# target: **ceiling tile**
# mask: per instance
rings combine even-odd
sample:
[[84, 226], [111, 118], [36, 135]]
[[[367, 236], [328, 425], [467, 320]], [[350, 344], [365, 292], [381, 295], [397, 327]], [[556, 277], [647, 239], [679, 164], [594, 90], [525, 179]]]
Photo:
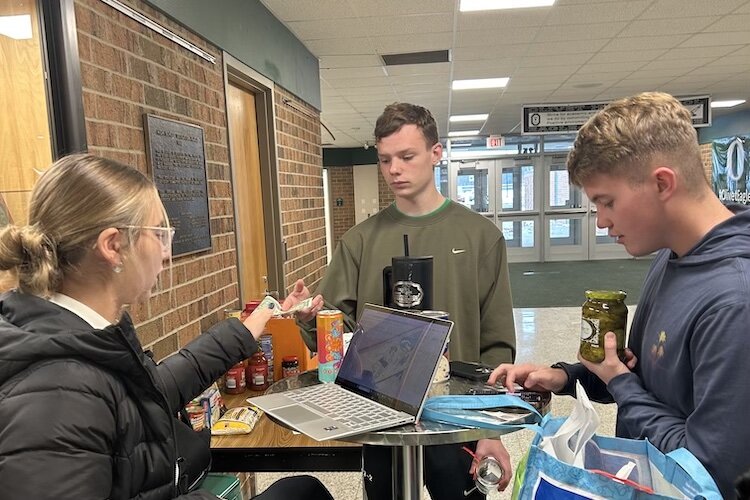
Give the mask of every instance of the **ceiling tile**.
[[746, 14], [735, 14], [737, 13], [725, 16], [709, 26], [703, 31], [708, 32], [722, 32], [739, 31], [746, 32], [749, 25], [750, 27], [750, 13]]
[[606, 52], [616, 52], [640, 50], [659, 49], [670, 49], [678, 45], [690, 36], [686, 34], [680, 35], [653, 36], [633, 37], [623, 37], [619, 36], [608, 43], [602, 50]]
[[539, 29], [534, 42], [555, 42], [564, 41], [587, 40], [603, 38], [604, 39], [611, 39], [619, 33], [627, 24], [627, 22], [602, 22], [604, 23], [584, 24], [575, 24], [563, 26], [546, 26]]
[[723, 45], [718, 46], [699, 47], [683, 48], [678, 48], [670, 50], [664, 53], [659, 59], [691, 59], [697, 57], [712, 57], [719, 58], [730, 54], [743, 47], [743, 45]]
[[573, 25], [580, 24], [583, 19], [587, 20], [589, 24], [593, 24], [620, 21], [629, 21], [635, 19], [647, 7], [650, 2], [649, 0], [641, 1], [593, 3], [589, 2], [577, 5], [555, 5], [547, 19], [547, 25]]
[[[380, 54], [436, 50], [448, 48], [445, 43], [452, 39], [452, 32], [443, 32], [441, 33], [419, 33], [412, 35], [395, 37], [393, 36], [378, 36], [371, 39], [376, 51]], [[349, 43], [345, 39], [342, 43]]]
[[515, 44], [533, 42], [538, 28], [518, 27], [509, 27], [509, 28], [493, 30], [462, 31], [457, 34], [456, 47], [469, 47], [482, 46], [491, 51], [495, 48], [502, 50], [503, 44]]
[[473, 12], [462, 12], [458, 13], [458, 29], [462, 31], [485, 30], [494, 30], [503, 29], [509, 27], [530, 27], [541, 26], [545, 24], [546, 19], [549, 14], [549, 9], [510, 9], [508, 10], [485, 11]]
[[529, 44], [526, 55], [532, 56], [553, 55], [592, 53], [598, 52], [609, 40], [604, 39], [598, 39], [594, 40], [583, 40], [564, 42], [534, 43]]
[[689, 38], [680, 45], [680, 47], [700, 47], [724, 45], [739, 45], [746, 44], [749, 40], [747, 32], [727, 32], [723, 33], [705, 33], [697, 34]]
[[[453, 12], [457, 9], [455, 0], [379, 0], [375, 1], [367, 0], [348, 0], [348, 2], [359, 16], [368, 17], [382, 16], [386, 13], [397, 13], [405, 15], [412, 14], [422, 14], [426, 12], [433, 12], [438, 13]], [[310, 3], [318, 4], [322, 0], [315, 0]]]
[[722, 0], [717, 2], [709, 1], [662, 0], [656, 0], [638, 17], [641, 19], [673, 19], [677, 17], [690, 17], [711, 16], [727, 14], [733, 11], [746, 0]]
[[667, 35], [690, 34], [700, 33], [705, 27], [720, 19], [716, 16], [707, 16], [705, 17], [698, 17], [671, 19], [637, 20], [630, 23], [619, 35], [621, 37], [628, 37], [651, 36], [655, 34], [662, 36]]
[[527, 52], [527, 45], [523, 44], [507, 44], [500, 48], [492, 48], [492, 50], [488, 50], [483, 47], [456, 47], [452, 49], [453, 62], [461, 61], [482, 60], [494, 60], [499, 54], [500, 58], [525, 56]]
[[592, 64], [606, 63], [612, 61], [617, 61], [618, 63], [635, 62], [648, 62], [657, 58], [665, 53], [665, 49], [656, 49], [654, 50], [646, 50], [619, 52], [601, 52], [595, 55], [590, 59], [589, 63]]

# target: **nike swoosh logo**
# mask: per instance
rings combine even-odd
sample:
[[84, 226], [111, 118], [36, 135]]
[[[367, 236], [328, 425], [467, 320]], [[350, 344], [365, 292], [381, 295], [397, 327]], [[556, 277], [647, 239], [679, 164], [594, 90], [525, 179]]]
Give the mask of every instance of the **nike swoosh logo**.
[[466, 250], [464, 249], [451, 248], [453, 249], [451, 250], [453, 254], [460, 254], [466, 252]]

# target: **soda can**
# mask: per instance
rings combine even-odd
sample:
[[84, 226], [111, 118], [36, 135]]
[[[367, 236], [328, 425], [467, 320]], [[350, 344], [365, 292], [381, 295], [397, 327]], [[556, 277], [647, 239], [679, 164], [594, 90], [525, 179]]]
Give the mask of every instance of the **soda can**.
[[338, 372], [343, 355], [343, 313], [338, 310], [321, 310], [316, 316], [317, 336], [318, 375], [320, 382], [334, 382]]
[[[449, 320], [449, 313], [445, 311], [433, 310], [426, 310], [422, 311], [415, 311], [423, 316], [440, 319]], [[449, 338], [443, 353], [446, 359], [450, 360], [449, 350], [450, 340]]]
[[[446, 382], [450, 377], [450, 357], [449, 350], [450, 338], [448, 340], [443, 351], [443, 358], [439, 360], [437, 370], [432, 382], [433, 384], [441, 382]], [[445, 311], [433, 310], [414, 311], [414, 312], [426, 317], [440, 319], [449, 320], [449, 313]]]

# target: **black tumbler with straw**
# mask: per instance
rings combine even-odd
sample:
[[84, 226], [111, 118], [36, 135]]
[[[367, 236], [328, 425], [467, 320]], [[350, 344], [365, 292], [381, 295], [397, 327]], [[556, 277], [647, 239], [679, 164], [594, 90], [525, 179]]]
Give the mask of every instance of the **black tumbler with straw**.
[[384, 304], [394, 308], [412, 310], [431, 310], [433, 293], [433, 256], [427, 256], [413, 257], [409, 255], [409, 248], [408, 235], [404, 233], [404, 257], [392, 257], [392, 265], [383, 269], [384, 296]]

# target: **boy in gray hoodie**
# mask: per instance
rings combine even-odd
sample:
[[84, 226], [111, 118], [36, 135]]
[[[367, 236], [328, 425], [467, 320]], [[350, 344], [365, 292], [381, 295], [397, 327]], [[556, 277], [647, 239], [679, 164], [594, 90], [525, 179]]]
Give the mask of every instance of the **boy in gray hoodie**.
[[750, 212], [744, 206], [724, 206], [708, 186], [690, 112], [669, 94], [645, 93], [611, 103], [588, 121], [580, 130], [567, 162], [571, 182], [581, 187], [597, 209], [597, 226], [604, 228], [634, 257], [658, 252], [647, 276], [629, 334], [628, 346], [636, 357], [626, 364], [618, 358], [614, 333], [605, 335], [605, 360], [596, 365], [579, 357], [579, 364], [557, 363], [551, 367], [501, 364], [491, 375], [489, 383], [504, 379], [509, 388], [517, 381], [530, 389], [573, 395], [576, 380], [580, 380], [592, 400], [618, 403], [617, 436], [648, 440], [665, 453], [684, 446], [693, 453], [712, 475], [725, 498], [734, 498], [734, 480], [750, 466], [750, 426], [746, 425], [750, 409]]

